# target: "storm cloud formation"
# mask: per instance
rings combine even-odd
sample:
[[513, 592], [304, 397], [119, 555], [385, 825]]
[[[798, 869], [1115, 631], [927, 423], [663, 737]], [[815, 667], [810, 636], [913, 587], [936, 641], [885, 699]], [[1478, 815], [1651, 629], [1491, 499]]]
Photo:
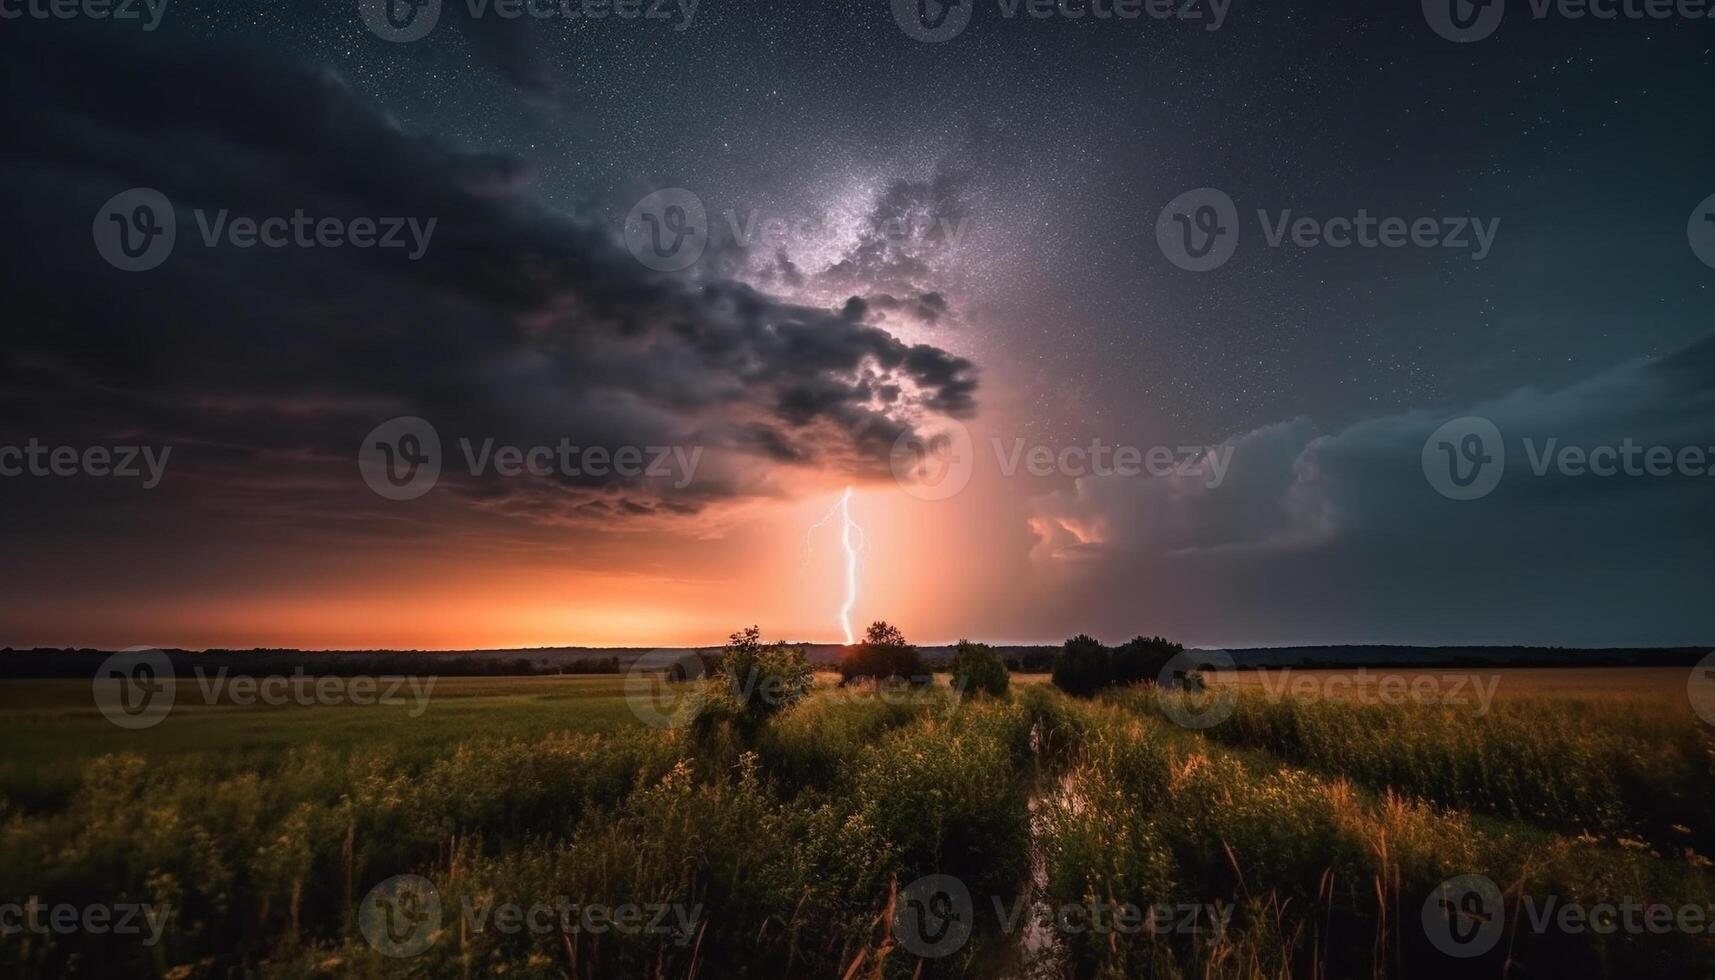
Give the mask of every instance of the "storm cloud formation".
[[[511, 156], [463, 152], [404, 130], [329, 72], [250, 51], [187, 43], [125, 44], [106, 31], [40, 30], [0, 41], [9, 95], [0, 116], [8, 132], [33, 134], [1, 163], [18, 235], [5, 236], [0, 256], [18, 283], [3, 357], [7, 435], [84, 444], [116, 437], [181, 447], [173, 460], [183, 471], [240, 474], [260, 457], [361, 493], [354, 456], [365, 433], [391, 416], [425, 417], [448, 439], [495, 439], [500, 445], [703, 446], [711, 458], [688, 487], [588, 475], [543, 481], [452, 482], [487, 506], [553, 521], [693, 513], [713, 501], [769, 491], [767, 467], [790, 462], [867, 477], [884, 473], [893, 442], [926, 412], [968, 416], [974, 409], [975, 366], [936, 347], [905, 343], [851, 311], [789, 305], [742, 284], [658, 275], [631, 259], [606, 227], [544, 207], [530, 196], [530, 168]], [[302, 214], [317, 218], [407, 218], [435, 225], [418, 260], [397, 249], [205, 246], [204, 229], [221, 219]], [[110, 196], [133, 187], [154, 187], [174, 203], [179, 233], [175, 251], [159, 269], [131, 274], [109, 267], [91, 246], [90, 219]]]
[[[1551, 18], [1483, 44], [1449, 45], [1410, 4], [1255, 5], [1222, 26], [983, 17], [947, 44], [923, 44], [901, 31], [886, 3], [704, 2], [689, 20], [504, 16], [494, 4], [446, 3], [427, 37], [395, 44], [366, 27], [357, 0], [262, 4], [175, 0], [157, 32], [115, 22], [21, 19], [0, 32], [4, 333], [0, 364], [0, 453], [22, 444], [173, 447], [159, 487], [86, 477], [0, 479], [4, 642], [326, 643], [707, 642], [725, 636], [736, 592], [765, 624], [820, 637], [832, 585], [802, 571], [804, 529], [850, 484], [867, 532], [858, 615], [887, 618], [923, 641], [1163, 634], [1187, 643], [1706, 643], [1715, 633], [1707, 478], [1534, 474], [1526, 445], [1710, 447], [1712, 270], [1688, 233], [1710, 195], [1715, 130], [1694, 126], [1711, 50], [1689, 25]], [[998, 472], [989, 440], [1035, 447], [1227, 445], [1223, 482]], [[1269, 243], [1256, 213], [1315, 220], [1468, 216], [1501, 228], [1489, 253]], [[496, 479], [494, 452], [561, 445], [702, 448], [693, 480], [590, 474]], [[1424, 477], [1428, 434], [1461, 415], [1492, 419], [1508, 444], [1506, 477], [1481, 500], [1447, 500]], [[1203, 275], [1175, 266], [1154, 233], [1163, 206], [1199, 186], [1228, 194], [1245, 227], [1231, 262]], [[652, 272], [619, 236], [633, 204], [669, 187], [695, 193], [709, 219], [708, 247], [686, 272]], [[114, 195], [142, 186], [168, 197], [179, 241], [158, 269], [124, 273], [97, 254], [91, 222]], [[941, 414], [966, 419], [981, 464], [956, 496], [923, 500], [890, 480], [889, 450]], [[433, 423], [444, 463], [433, 491], [403, 505], [368, 487], [357, 454], [377, 425], [405, 415]], [[235, 245], [235, 223], [301, 214], [310, 222], [409, 218], [423, 249]], [[440, 625], [449, 601], [468, 603], [460, 625]], [[467, 445], [492, 467], [472, 477]]]
[[[1222, 447], [1232, 453], [1226, 477], [1217, 487], [1202, 478], [1089, 478], [1033, 501], [1037, 560], [1083, 580], [1140, 582], [1138, 593], [1090, 601], [1099, 591], [1082, 589], [1083, 615], [1110, 622], [1117, 633], [1146, 606], [1148, 617], [1199, 643], [1244, 645], [1291, 634], [1305, 642], [1423, 641], [1568, 645], [1697, 644], [1708, 637], [1683, 611], [1698, 606], [1715, 540], [1715, 337], [1664, 358], [1634, 362], [1555, 390], [1519, 389], [1483, 402], [1368, 419], [1326, 434], [1302, 417], [1235, 436]], [[1504, 446], [1504, 471], [1497, 486], [1479, 499], [1455, 500], [1438, 493], [1425, 474], [1424, 446], [1449, 419], [1475, 416], [1493, 422]], [[1558, 615], [1567, 608], [1612, 610], [1607, 617]]]

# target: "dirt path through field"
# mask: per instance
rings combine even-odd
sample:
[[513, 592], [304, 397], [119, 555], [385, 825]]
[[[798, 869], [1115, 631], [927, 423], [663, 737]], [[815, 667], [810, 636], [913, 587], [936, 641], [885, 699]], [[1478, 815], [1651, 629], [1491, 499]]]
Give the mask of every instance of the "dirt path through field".
[[[1050, 910], [1046, 897], [1049, 883], [1048, 861], [1041, 842], [1049, 831], [1051, 807], [1046, 804], [1056, 795], [1076, 793], [1069, 776], [1039, 771], [1027, 803], [1030, 816], [1029, 879], [1018, 898], [1027, 910], [1015, 943], [1016, 960], [1003, 975], [1008, 980], [1065, 980], [1069, 975], [1065, 962], [1065, 951], [1049, 920]], [[1043, 758], [1039, 729], [1033, 726], [1030, 735], [1031, 747], [1039, 760]]]

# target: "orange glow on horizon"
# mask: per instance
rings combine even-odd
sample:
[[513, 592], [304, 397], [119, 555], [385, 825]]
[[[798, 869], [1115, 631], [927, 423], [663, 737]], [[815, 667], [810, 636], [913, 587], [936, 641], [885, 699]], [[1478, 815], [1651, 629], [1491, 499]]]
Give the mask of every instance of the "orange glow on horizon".
[[[953, 500], [920, 501], [889, 480], [852, 484], [807, 470], [769, 496], [753, 496], [694, 527], [622, 528], [552, 527], [449, 508], [414, 517], [405, 537], [379, 539], [370, 527], [315, 537], [251, 527], [237, 540], [213, 538], [174, 551], [111, 556], [94, 580], [88, 563], [71, 554], [35, 569], [39, 594], [0, 610], [0, 645], [121, 649], [126, 647], [446, 650], [548, 647], [670, 647], [719, 645], [734, 631], [756, 623], [769, 639], [840, 644], [875, 620], [885, 619], [925, 646], [972, 638], [1024, 640], [1025, 603], [992, 603], [994, 595], [1030, 595], [1032, 535], [1020, 496], [981, 469], [971, 485]], [[811, 531], [842, 508], [855, 523], [850, 531], [837, 519]]]

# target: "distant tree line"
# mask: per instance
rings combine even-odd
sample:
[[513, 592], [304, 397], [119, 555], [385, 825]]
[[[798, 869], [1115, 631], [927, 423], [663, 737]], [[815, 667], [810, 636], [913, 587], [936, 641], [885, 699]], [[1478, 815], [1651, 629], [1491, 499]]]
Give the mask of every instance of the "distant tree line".
[[1015, 673], [1049, 673], [1061, 651], [1061, 647], [1049, 646], [1030, 647], [1023, 651], [1015, 651], [1005, 658], [1005, 663], [1009, 670]]
[[[190, 651], [167, 649], [175, 670], [188, 675], [197, 668], [237, 675], [280, 675], [299, 671], [312, 676], [402, 675], [491, 676], [621, 673], [632, 661], [631, 656], [592, 654], [568, 659], [564, 652], [526, 657], [515, 651], [441, 653], [418, 651], [307, 651], [280, 649]], [[1710, 651], [1708, 647], [1576, 649], [1539, 647], [1429, 647], [1349, 646], [1304, 648], [1304, 655], [1293, 657], [1294, 647], [1232, 651], [1238, 670], [1288, 666], [1300, 668], [1534, 666], [1538, 667], [1691, 666]], [[978, 643], [1010, 673], [1053, 673], [1080, 691], [1149, 680], [1180, 647], [1158, 637], [1140, 637], [1112, 650], [1082, 633], [1059, 646], [1014, 647], [997, 650]], [[882, 622], [871, 625], [862, 642], [843, 649], [835, 666], [844, 680], [925, 678], [935, 669], [953, 670], [950, 660], [927, 657], [890, 625]], [[0, 678], [90, 678], [112, 650], [45, 648], [18, 650], [0, 647]], [[721, 673], [724, 651], [697, 650], [705, 676]], [[969, 657], [970, 641], [960, 641], [951, 658]]]
[[[835, 666], [842, 686], [860, 683], [876, 683], [923, 687], [933, 684], [935, 668], [898, 628], [879, 620], [866, 629], [864, 640], [843, 649]], [[740, 687], [755, 686], [754, 674], [765, 679], [790, 677], [796, 685], [798, 668], [787, 671], [778, 666], [786, 661], [776, 657], [772, 667], [758, 674], [759, 650], [791, 654], [793, 664], [801, 658], [806, 669], [811, 670], [804, 645], [761, 644], [759, 628], [752, 626], [733, 634], [721, 652], [699, 652], [703, 676], [727, 680]], [[955, 687], [967, 693], [1001, 695], [1009, 688], [1008, 664], [988, 645], [961, 639], [948, 663]], [[669, 680], [696, 680], [678, 663], [669, 672]]]
[[[196, 652], [171, 649], [164, 650], [177, 673], [188, 676], [198, 669], [238, 676], [288, 675], [296, 671], [315, 676], [433, 675], [442, 676], [498, 676], [619, 673], [623, 668], [618, 656], [565, 659], [541, 659], [519, 656], [426, 653], [422, 652], [312, 652], [289, 650], [221, 651]], [[112, 652], [87, 649], [74, 650], [37, 648], [30, 650], [0, 650], [0, 678], [91, 678]]]

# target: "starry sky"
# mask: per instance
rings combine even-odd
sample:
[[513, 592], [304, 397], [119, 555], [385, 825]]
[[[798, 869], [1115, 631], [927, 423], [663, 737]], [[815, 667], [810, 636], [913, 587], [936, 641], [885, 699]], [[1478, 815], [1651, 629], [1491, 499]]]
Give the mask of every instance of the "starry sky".
[[[1233, 2], [1217, 31], [1200, 21], [1004, 17], [1004, 2], [975, 0], [968, 28], [942, 44], [908, 37], [885, 0], [701, 0], [687, 18], [507, 20], [449, 0], [428, 37], [394, 44], [371, 32], [353, 1], [261, 5], [175, 0], [154, 32], [119, 23], [15, 21], [4, 26], [7, 156], [9, 343], [0, 358], [1, 444], [173, 444], [174, 466], [156, 490], [85, 478], [0, 480], [10, 551], [0, 645], [387, 647], [707, 643], [755, 619], [772, 635], [838, 640], [838, 542], [807, 533], [847, 485], [866, 533], [855, 615], [897, 621], [917, 640], [1057, 641], [1070, 634], [1166, 633], [1189, 644], [1414, 643], [1696, 644], [1710, 642], [1714, 478], [1533, 478], [1515, 462], [1492, 497], [1458, 503], [1434, 492], [1419, 463], [1426, 436], [1445, 420], [1478, 414], [1514, 437], [1715, 448], [1715, 272], [1687, 246], [1687, 217], [1715, 188], [1715, 141], [1704, 94], [1715, 63], [1715, 21], [1533, 19], [1520, 1], [1492, 37], [1462, 45], [1437, 36], [1416, 4]], [[359, 479], [354, 449], [377, 423], [404, 414], [504, 442], [694, 443], [711, 447], [703, 477], [687, 488], [453, 477], [421, 502], [381, 501]], [[185, 246], [197, 207], [247, 213], [436, 214], [440, 236], [422, 263], [329, 251], [281, 256]], [[988, 446], [995, 440], [1050, 446], [1227, 447], [1233, 467], [1220, 487], [1169, 479], [1001, 473]], [[1300, 216], [1468, 216], [1498, 223], [1493, 249], [1267, 247], [1256, 210]], [[157, 187], [175, 203], [182, 242], [162, 270], [117, 273], [89, 245], [90, 214], [129, 187]], [[633, 205], [664, 187], [693, 191], [717, 226], [696, 266], [664, 274], [634, 263], [621, 238]], [[1178, 269], [1157, 244], [1156, 218], [1176, 195], [1216, 187], [1236, 201], [1242, 236], [1232, 260], [1205, 274]], [[940, 418], [968, 426], [978, 461], [969, 487], [947, 501], [905, 493], [889, 469], [896, 442]], [[743, 240], [731, 230], [756, 217], [785, 219], [784, 237]]]

